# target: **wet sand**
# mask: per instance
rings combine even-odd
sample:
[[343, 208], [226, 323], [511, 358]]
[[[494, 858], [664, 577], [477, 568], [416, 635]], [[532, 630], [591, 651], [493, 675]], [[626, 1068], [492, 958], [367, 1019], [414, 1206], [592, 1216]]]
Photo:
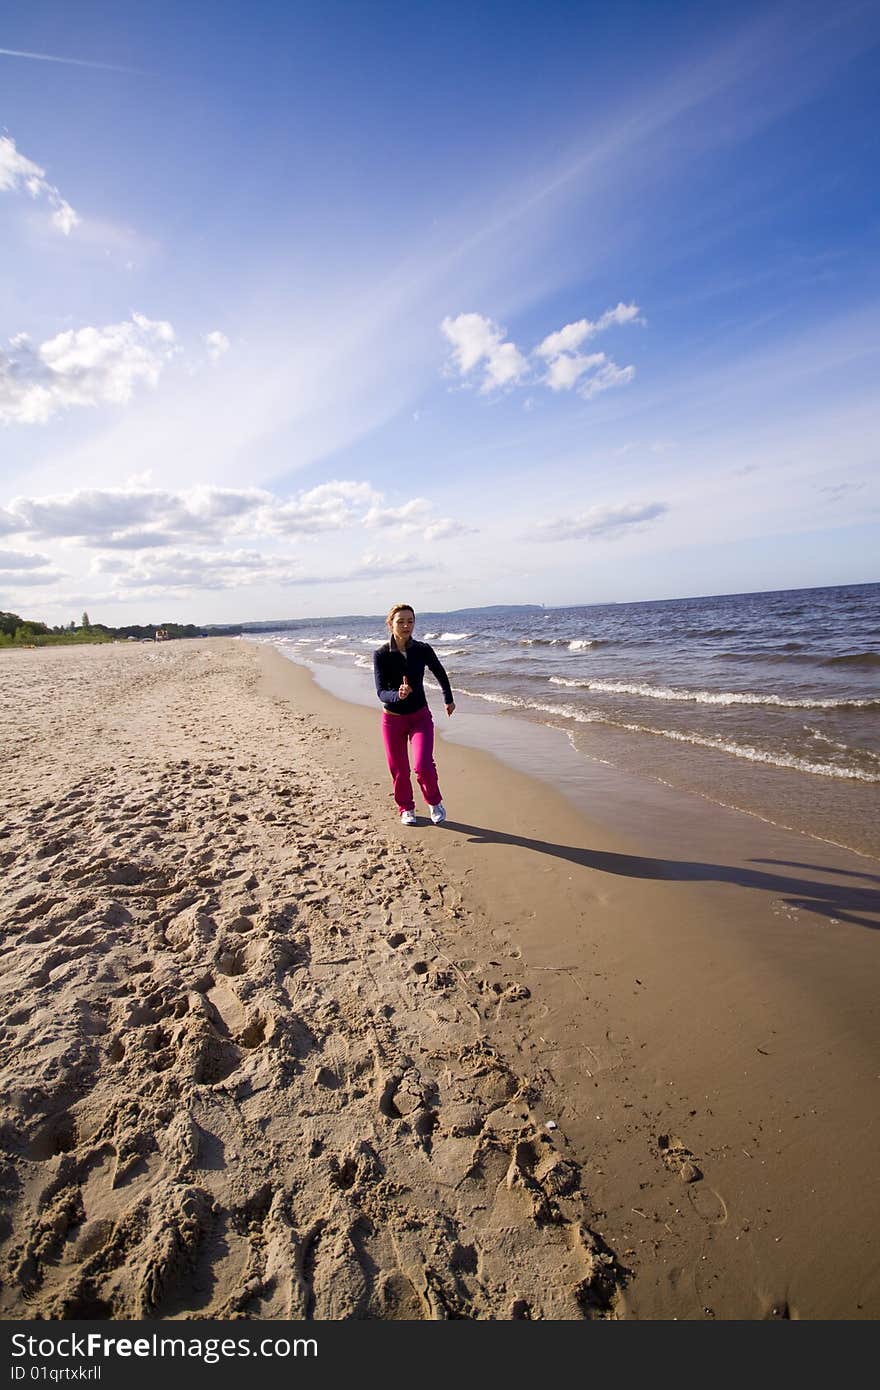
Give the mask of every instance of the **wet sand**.
[[395, 817], [375, 712], [335, 699], [272, 649], [215, 641], [0, 653], [4, 740], [2, 1116], [1, 1315], [6, 1318], [875, 1318], [880, 1314], [875, 1183], [880, 865], [690, 799], [634, 798], [631, 785], [606, 776], [588, 808], [475, 749], [442, 740], [437, 753], [450, 821], [404, 829]]

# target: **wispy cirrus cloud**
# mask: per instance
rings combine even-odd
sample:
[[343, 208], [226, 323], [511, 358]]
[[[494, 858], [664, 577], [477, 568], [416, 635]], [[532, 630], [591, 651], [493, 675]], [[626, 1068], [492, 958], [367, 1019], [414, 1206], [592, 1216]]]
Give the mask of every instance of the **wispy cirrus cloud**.
[[80, 217], [55, 186], [46, 179], [45, 170], [18, 150], [14, 139], [8, 136], [0, 136], [0, 192], [26, 191], [33, 199], [45, 198], [52, 208], [51, 223], [66, 236], [80, 223]]
[[527, 534], [526, 538], [546, 542], [554, 542], [584, 539], [605, 539], [616, 540], [645, 526], [668, 512], [668, 504], [661, 502], [597, 505], [577, 515], [536, 524]]
[[635, 378], [635, 366], [620, 367], [602, 351], [586, 354], [577, 351], [583, 343], [612, 327], [645, 322], [637, 305], [620, 303], [594, 321], [584, 318], [568, 324], [546, 336], [526, 357], [512, 341], [505, 341], [505, 331], [492, 320], [476, 313], [463, 314], [442, 320], [441, 331], [453, 348], [447, 368], [466, 380], [478, 367], [483, 371], [480, 393], [485, 394], [501, 387], [542, 384], [554, 392], [576, 389], [587, 401], [603, 391], [630, 383]]
[[5, 48], [0, 48], [0, 56], [63, 64], [94, 69], [99, 69], [116, 72], [135, 73], [139, 70], [126, 66], [106, 63], [93, 60], [81, 59], [22, 50], [16, 50]]

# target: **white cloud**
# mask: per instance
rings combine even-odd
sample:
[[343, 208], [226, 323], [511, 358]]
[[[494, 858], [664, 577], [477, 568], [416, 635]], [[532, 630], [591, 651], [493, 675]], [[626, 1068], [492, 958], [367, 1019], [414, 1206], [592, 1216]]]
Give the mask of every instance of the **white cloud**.
[[300, 567], [285, 557], [268, 557], [256, 551], [237, 550], [226, 552], [201, 552], [167, 551], [156, 557], [142, 556], [126, 564], [115, 557], [96, 556], [92, 563], [92, 574], [112, 577], [116, 597], [122, 600], [153, 595], [158, 597], [169, 592], [219, 590], [266, 583], [283, 584], [297, 581], [301, 572]]
[[556, 357], [550, 364], [545, 382], [553, 391], [568, 390], [575, 386], [582, 375], [607, 360], [604, 353], [599, 353], [587, 355], [563, 353]]
[[595, 395], [608, 389], [629, 384], [635, 378], [635, 367], [630, 365], [620, 369], [614, 361], [608, 360], [598, 371], [587, 379], [580, 388], [580, 394], [586, 399], [590, 399]]
[[201, 552], [167, 551], [159, 556], [141, 556], [126, 562], [114, 556], [98, 555], [92, 559], [91, 574], [112, 583], [111, 600], [120, 601], [178, 595], [192, 592], [228, 590], [259, 585], [290, 586], [318, 586], [435, 570], [437, 566], [425, 561], [423, 556], [408, 552], [394, 558], [378, 553], [364, 553], [359, 563], [346, 571], [333, 573], [305, 573], [300, 564], [285, 557], [270, 556], [250, 550]]
[[[547, 364], [546, 374], [537, 379], [554, 391], [570, 390], [582, 382], [578, 393], [586, 400], [611, 387], [626, 384], [634, 378], [635, 370], [632, 366], [620, 368], [603, 353], [580, 354], [577, 350], [584, 341], [613, 326], [643, 321], [638, 305], [620, 303], [606, 311], [595, 321], [583, 319], [571, 323], [545, 337], [530, 354]], [[475, 312], [442, 319], [441, 330], [452, 346], [452, 364], [462, 377], [481, 364], [485, 368], [480, 392], [535, 380], [528, 360], [513, 342], [503, 342], [504, 331], [490, 319]]]
[[568, 324], [561, 329], [547, 336], [534, 351], [539, 356], [549, 360], [561, 353], [574, 351], [587, 339], [614, 325], [621, 325], [635, 321], [644, 322], [640, 315], [639, 307], [634, 304], [625, 305], [621, 302], [613, 309], [606, 310], [596, 322], [584, 319]]
[[222, 331], [216, 330], [203, 335], [203, 341], [210, 359], [216, 361], [229, 351], [231, 344], [227, 336]]
[[403, 574], [411, 576], [418, 572], [431, 570], [437, 567], [425, 562], [423, 556], [412, 553], [406, 553], [394, 559], [390, 559], [387, 554], [366, 552], [362, 555], [360, 564], [347, 574], [339, 577], [345, 579], [370, 579]]
[[176, 494], [164, 490], [131, 487], [116, 489], [90, 489], [36, 499], [21, 497], [13, 498], [6, 515], [15, 518], [15, 530], [38, 537], [72, 540], [89, 545], [135, 549], [162, 546], [193, 536], [209, 538], [244, 529], [250, 516], [274, 502], [271, 494], [257, 489], [231, 489], [200, 487]]
[[51, 222], [67, 237], [81, 219], [70, 204], [62, 197], [57, 188], [46, 180], [44, 169], [18, 151], [14, 140], [7, 136], [0, 136], [0, 191], [25, 191], [34, 199], [45, 197], [52, 208]]
[[445, 317], [441, 324], [441, 330], [451, 345], [454, 363], [461, 375], [465, 376], [482, 362], [486, 371], [480, 391], [487, 392], [495, 388], [513, 384], [522, 378], [528, 370], [527, 361], [512, 342], [504, 342], [504, 330], [491, 320], [476, 313], [466, 313], [453, 318]]
[[0, 529], [36, 538], [53, 539], [101, 550], [138, 552], [164, 550], [182, 543], [222, 544], [232, 538], [247, 535], [275, 541], [342, 531], [362, 526], [370, 530], [395, 528], [402, 534], [421, 533], [426, 541], [468, 532], [469, 528], [453, 519], [431, 516], [431, 503], [417, 497], [398, 506], [386, 506], [384, 497], [367, 482], [335, 479], [285, 500], [263, 489], [237, 489], [200, 486], [179, 492], [133, 485], [111, 489], [89, 489], [38, 498], [16, 497], [0, 515]]
[[363, 509], [381, 501], [381, 496], [367, 483], [334, 480], [304, 492], [291, 501], [277, 504], [267, 515], [268, 526], [276, 535], [308, 535], [342, 529], [362, 519]]
[[425, 498], [416, 498], [398, 507], [372, 506], [364, 518], [364, 524], [368, 529], [393, 528], [396, 533], [409, 535], [420, 533], [425, 541], [430, 542], [459, 535], [472, 534], [474, 529], [452, 518], [433, 518], [429, 515], [431, 505]]
[[[195, 594], [259, 588], [267, 592], [293, 586], [334, 585], [438, 569], [438, 564], [403, 548], [403, 535], [430, 540], [465, 534], [470, 529], [450, 517], [432, 517], [429, 500], [417, 497], [394, 507], [368, 481], [334, 480], [286, 498], [261, 489], [237, 489], [200, 486], [177, 492], [136, 485], [39, 497], [15, 497], [0, 515], [10, 533], [73, 547], [81, 585], [85, 579], [82, 552], [94, 590], [87, 602], [125, 603], [164, 598], [183, 601]], [[28, 549], [0, 548], [0, 579], [13, 595], [19, 587], [65, 580], [64, 572], [48, 568], [53, 559]], [[291, 538], [305, 540], [333, 533], [333, 545], [318, 547], [317, 559], [338, 568], [321, 573], [313, 563], [306, 569], [299, 554], [292, 553]], [[350, 545], [367, 530], [382, 534], [382, 549], [352, 564]], [[388, 544], [398, 531], [402, 543]]]
[[593, 538], [618, 539], [634, 528], [641, 529], [645, 524], [658, 518], [668, 511], [667, 504], [659, 502], [642, 504], [638, 503], [594, 506], [581, 514], [536, 525], [530, 533], [532, 539], [548, 542]]
[[44, 570], [23, 572], [19, 570], [10, 570], [0, 569], [0, 586], [4, 586], [6, 593], [26, 587], [32, 587], [43, 586], [55, 583], [66, 577], [62, 572], [50, 569]]
[[425, 498], [415, 498], [398, 507], [383, 507], [376, 505], [370, 508], [364, 518], [364, 525], [369, 529], [395, 527], [406, 533], [421, 529], [427, 522], [427, 513], [431, 505]]
[[62, 573], [50, 567], [51, 562], [48, 556], [36, 553], [0, 548], [0, 587], [6, 590], [14, 590], [52, 584], [64, 577]]
[[611, 327], [634, 322], [644, 323], [637, 305], [620, 303], [612, 309], [607, 310], [595, 321], [584, 319], [566, 325], [561, 329], [547, 336], [534, 351], [534, 355], [547, 362], [548, 366], [544, 382], [552, 391], [569, 390], [578, 385], [578, 393], [587, 400], [612, 387], [628, 384], [635, 377], [635, 368], [631, 366], [621, 368], [602, 352], [585, 355], [576, 351], [586, 340]]
[[28, 424], [47, 422], [58, 410], [72, 406], [94, 406], [103, 402], [123, 403], [129, 400], [138, 382], [156, 386], [165, 363], [178, 351], [173, 327], [165, 321], [155, 321], [135, 312], [130, 320], [100, 328], [90, 327], [63, 332], [34, 349], [25, 333], [10, 340], [10, 353], [0, 349], [0, 421]]
[[424, 540], [429, 542], [461, 535], [477, 534], [477, 529], [450, 518], [441, 518], [427, 526], [423, 533]]
[[50, 564], [49, 557], [29, 552], [22, 552], [15, 550], [0, 549], [0, 570], [30, 570]]

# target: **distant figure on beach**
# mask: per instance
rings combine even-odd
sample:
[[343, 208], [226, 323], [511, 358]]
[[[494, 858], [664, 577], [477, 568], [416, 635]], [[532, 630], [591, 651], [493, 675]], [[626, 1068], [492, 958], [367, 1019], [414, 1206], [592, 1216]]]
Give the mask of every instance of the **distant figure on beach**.
[[382, 733], [395, 799], [402, 824], [410, 826], [417, 824], [410, 770], [408, 744], [412, 742], [414, 771], [434, 824], [441, 824], [446, 818], [433, 756], [434, 724], [424, 691], [424, 669], [429, 669], [440, 684], [448, 717], [454, 713], [455, 705], [448, 676], [431, 646], [412, 637], [416, 614], [409, 604], [395, 604], [385, 620], [390, 636], [388, 641], [375, 651], [373, 661], [376, 692], [383, 704]]

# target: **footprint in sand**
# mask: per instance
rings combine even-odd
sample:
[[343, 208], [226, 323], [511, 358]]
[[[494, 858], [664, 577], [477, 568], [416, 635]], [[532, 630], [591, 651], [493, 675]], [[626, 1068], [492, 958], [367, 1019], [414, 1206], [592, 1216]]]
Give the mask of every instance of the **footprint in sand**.
[[703, 1176], [693, 1154], [681, 1139], [673, 1135], [660, 1134], [657, 1139], [657, 1145], [662, 1159], [666, 1167], [678, 1176], [682, 1183], [690, 1184], [699, 1181]]
[[728, 1219], [728, 1209], [724, 1198], [714, 1189], [703, 1182], [698, 1185], [690, 1187], [688, 1191], [688, 1197], [694, 1209], [705, 1223], [722, 1226], [726, 1224]]

